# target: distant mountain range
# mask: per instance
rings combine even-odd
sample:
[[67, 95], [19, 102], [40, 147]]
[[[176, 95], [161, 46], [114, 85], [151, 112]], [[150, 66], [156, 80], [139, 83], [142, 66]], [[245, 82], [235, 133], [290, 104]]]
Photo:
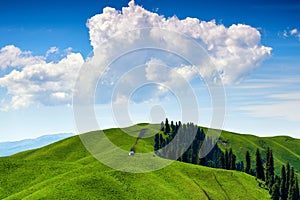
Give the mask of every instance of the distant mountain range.
[[39, 148], [58, 141], [69, 137], [75, 135], [72, 133], [60, 133], [58, 134], [46, 135], [33, 139], [26, 139], [18, 141], [8, 142], [0, 142], [0, 157], [12, 155], [23, 151]]

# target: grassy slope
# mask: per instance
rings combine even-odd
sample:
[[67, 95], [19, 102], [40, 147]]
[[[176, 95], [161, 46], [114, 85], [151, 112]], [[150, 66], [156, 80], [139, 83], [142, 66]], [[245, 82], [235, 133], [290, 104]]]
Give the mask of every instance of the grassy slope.
[[[58, 198], [77, 199], [269, 199], [268, 192], [264, 189], [258, 187], [258, 182], [252, 177], [243, 173], [210, 168], [177, 162], [175, 162], [165, 168], [149, 173], [136, 174], [117, 171], [110, 168], [104, 165], [99, 162], [89, 154], [82, 144], [79, 137], [75, 136], [50, 145], [40, 149], [25, 152], [9, 157], [0, 159], [0, 199], [54, 199]], [[135, 138], [127, 135], [118, 129], [110, 129], [105, 132], [108, 137], [116, 144], [127, 151], [135, 142]], [[136, 146], [138, 152], [148, 152], [152, 150], [153, 146], [153, 138], [140, 140]], [[138, 134], [141, 127], [132, 127], [128, 130], [134, 134]], [[155, 129], [154, 127], [149, 127], [148, 135], [150, 136]], [[94, 132], [91, 135], [98, 133]]]
[[[223, 131], [221, 135], [221, 140], [227, 142], [227, 148], [233, 147], [232, 148], [237, 157], [237, 160], [243, 160], [245, 163], [245, 154], [246, 150], [249, 150], [252, 158], [252, 166], [254, 169], [255, 153], [256, 149], [259, 148], [262, 154], [263, 159], [265, 159], [265, 154], [267, 147], [271, 148], [273, 152], [275, 167], [277, 173], [280, 173], [281, 166], [286, 164], [287, 160], [294, 167], [299, 177], [300, 175], [300, 139], [297, 139], [286, 136], [266, 137], [259, 137], [251, 135], [238, 134], [225, 131]], [[224, 149], [224, 145], [219, 142], [219, 146]]]

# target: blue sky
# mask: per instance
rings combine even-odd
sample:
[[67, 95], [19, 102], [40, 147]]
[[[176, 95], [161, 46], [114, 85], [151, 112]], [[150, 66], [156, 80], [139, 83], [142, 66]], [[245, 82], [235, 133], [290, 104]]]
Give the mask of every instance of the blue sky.
[[[103, 13], [103, 8], [110, 7], [120, 10], [128, 5], [128, 1], [98, 1], [94, 0], [80, 1], [36, 1], [6, 0], [0, 2], [0, 69], [0, 86], [1, 112], [0, 141], [15, 140], [40, 136], [45, 134], [63, 132], [75, 132], [76, 129], [73, 116], [71, 96], [68, 80], [75, 79], [80, 66], [91, 52], [99, 45], [98, 36], [105, 39], [100, 30], [92, 27], [103, 22], [93, 16]], [[146, 1], [136, 0], [136, 5], [141, 6], [151, 14], [157, 13], [167, 19], [173, 16], [177, 16], [177, 23], [185, 24], [182, 20], [188, 17], [195, 18], [205, 22], [215, 20], [214, 24], [202, 30], [218, 30], [224, 24], [224, 29], [229, 35], [229, 28], [234, 24], [244, 24], [248, 27], [236, 27], [234, 34], [239, 30], [246, 34], [242, 36], [238, 35], [234, 45], [243, 50], [242, 40], [249, 41], [250, 45], [271, 48], [270, 53], [257, 51], [258, 57], [248, 65], [242, 64], [248, 57], [239, 50], [236, 60], [232, 61], [239, 69], [235, 68], [230, 65], [220, 69], [227, 71], [225, 82], [226, 104], [226, 112], [224, 120], [224, 129], [238, 132], [262, 135], [290, 135], [299, 138], [300, 124], [300, 3], [296, 1], [189, 1]], [[145, 104], [145, 94], [150, 92], [144, 88], [135, 93], [132, 97], [138, 101], [130, 107], [133, 122], [150, 120], [151, 105], [161, 104], [169, 118], [177, 120], [180, 116], [176, 102], [170, 93], [164, 93], [162, 98], [154, 100], [147, 96], [153, 102], [147, 106], [137, 105], [144, 100]], [[211, 104], [208, 91], [200, 80], [191, 83], [196, 92], [201, 112], [201, 125], [210, 126], [211, 118]], [[112, 119], [109, 107], [104, 104], [96, 104], [96, 116], [103, 128], [115, 126]], [[217, 51], [211, 50], [207, 47], [217, 65], [223, 65]], [[219, 43], [214, 43], [218, 38], [202, 37], [217, 50]], [[116, 24], [120, 23], [111, 15], [106, 20]], [[142, 59], [136, 63], [143, 64], [149, 64], [152, 60]], [[185, 34], [193, 34], [192, 26], [182, 24], [189, 30]], [[94, 35], [89, 34], [89, 30], [95, 30]], [[259, 42], [256, 34], [255, 30], [259, 31]], [[74, 62], [76, 67], [66, 65]], [[53, 75], [50, 68], [57, 69]], [[93, 18], [88, 26], [86, 21]], [[17, 64], [8, 59], [16, 59]], [[175, 69], [179, 69], [179, 61]], [[120, 31], [130, 31], [125, 28]], [[176, 65], [173, 58], [172, 65]], [[117, 63], [114, 68], [119, 69]], [[33, 72], [37, 77], [32, 76]], [[199, 38], [195, 39], [201, 42]], [[122, 19], [126, 18], [125, 14]], [[151, 91], [155, 90], [154, 86]]]

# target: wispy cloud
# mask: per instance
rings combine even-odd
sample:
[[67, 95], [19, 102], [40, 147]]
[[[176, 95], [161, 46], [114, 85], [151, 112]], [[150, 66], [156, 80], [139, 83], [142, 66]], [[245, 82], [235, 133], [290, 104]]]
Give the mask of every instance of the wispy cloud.
[[294, 29], [289, 30], [291, 29], [284, 30], [283, 33], [283, 37], [285, 38], [292, 37], [296, 37], [300, 42], [300, 33], [297, 28], [292, 28]]

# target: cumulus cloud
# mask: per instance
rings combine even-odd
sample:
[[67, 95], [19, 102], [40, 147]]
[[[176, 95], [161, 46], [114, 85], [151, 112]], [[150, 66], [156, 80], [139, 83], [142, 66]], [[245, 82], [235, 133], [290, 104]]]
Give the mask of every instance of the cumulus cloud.
[[8, 67], [23, 67], [29, 65], [33, 65], [39, 63], [43, 63], [45, 60], [45, 58], [41, 56], [33, 56], [31, 52], [29, 51], [21, 51], [21, 49], [13, 45], [9, 45], [2, 48], [1, 47], [0, 54], [0, 67], [1, 69], [5, 69]]
[[[234, 24], [229, 27], [219, 24], [214, 21], [207, 22], [194, 18], [179, 19], [175, 16], [168, 18], [146, 10], [132, 1], [130, 1], [127, 7], [123, 7], [121, 11], [108, 7], [104, 8], [102, 13], [95, 16], [88, 20], [87, 25], [89, 29], [91, 45], [96, 49], [100, 47], [102, 43], [107, 41], [112, 37], [122, 33], [128, 44], [133, 43], [139, 36], [136, 31], [132, 35], [129, 30], [135, 30], [147, 27], [156, 27], [181, 33], [197, 40], [201, 44], [211, 57], [221, 75], [223, 82], [228, 84], [240, 81], [243, 78], [270, 56], [271, 52], [271, 48], [260, 45], [260, 34], [258, 30], [248, 25], [240, 24]], [[181, 42], [177, 41], [173, 38], [169, 38], [169, 44], [175, 45], [179, 49], [185, 45]]]
[[45, 61], [45, 57], [40, 57], [32, 56], [31, 53], [21, 51], [18, 47], [10, 46], [4, 47], [5, 51], [1, 51], [0, 58], [2, 58], [8, 55], [13, 55], [6, 58], [4, 61], [0, 59], [1, 66], [8, 67], [6, 66], [15, 67], [22, 67], [20, 70], [14, 69], [8, 74], [0, 78], [0, 86], [7, 89], [7, 98], [11, 97], [10, 103], [6, 105], [2, 105], [2, 109], [16, 109], [29, 106], [33, 104], [51, 105], [64, 104], [69, 104], [72, 98], [72, 91], [74, 86], [78, 71], [83, 63], [84, 61], [80, 53], [71, 53], [56, 63]]
[[[271, 55], [271, 48], [263, 46], [260, 42], [261, 36], [258, 30], [248, 25], [236, 24], [226, 27], [213, 21], [204, 21], [194, 18], [179, 19], [175, 16], [167, 18], [156, 13], [148, 11], [142, 7], [135, 4], [134, 1], [130, 1], [128, 7], [124, 7], [119, 11], [110, 7], [104, 8], [102, 13], [91, 17], [87, 22], [90, 38], [90, 42], [94, 50], [94, 56], [87, 59], [92, 66], [102, 65], [96, 69], [89, 68], [87, 74], [106, 73], [105, 68], [122, 50], [139, 47], [139, 41], [146, 35], [150, 43], [159, 43], [170, 49], [179, 50], [193, 54], [193, 50], [187, 42], [171, 32], [183, 34], [202, 45], [220, 73], [223, 83], [230, 84], [238, 82], [242, 79]], [[48, 61], [48, 56], [59, 52], [58, 47], [52, 47], [42, 56], [34, 56], [30, 51], [23, 51], [17, 47], [12, 45], [3, 47], [0, 51], [0, 69], [12, 68], [8, 74], [0, 78], [0, 86], [6, 88], [11, 101], [10, 108], [26, 107], [34, 103], [49, 105], [70, 103], [74, 84], [80, 67], [85, 62], [80, 54], [71, 52], [71, 48], [66, 51], [67, 55], [55, 62]], [[213, 67], [179, 62], [176, 64], [172, 63], [173, 71], [163, 81], [169, 84], [179, 84], [178, 75], [189, 81], [193, 79], [199, 72], [203, 77], [208, 79], [214, 75]], [[159, 72], [156, 68], [160, 61], [168, 63], [158, 52], [156, 59], [145, 59], [142, 64], [146, 64], [145, 75], [148, 80], [162, 78], [157, 76]], [[170, 31], [170, 34], [162, 35], [157, 28], [166, 31]], [[119, 36], [113, 45], [109, 43], [114, 36]], [[91, 79], [87, 77], [86, 82], [95, 83], [97, 79]], [[143, 28], [150, 28], [147, 34], [143, 35]], [[126, 72], [126, 62], [119, 69]], [[85, 92], [93, 87], [84, 87]], [[108, 41], [108, 45], [102, 45]], [[141, 57], [136, 60], [143, 60]]]

